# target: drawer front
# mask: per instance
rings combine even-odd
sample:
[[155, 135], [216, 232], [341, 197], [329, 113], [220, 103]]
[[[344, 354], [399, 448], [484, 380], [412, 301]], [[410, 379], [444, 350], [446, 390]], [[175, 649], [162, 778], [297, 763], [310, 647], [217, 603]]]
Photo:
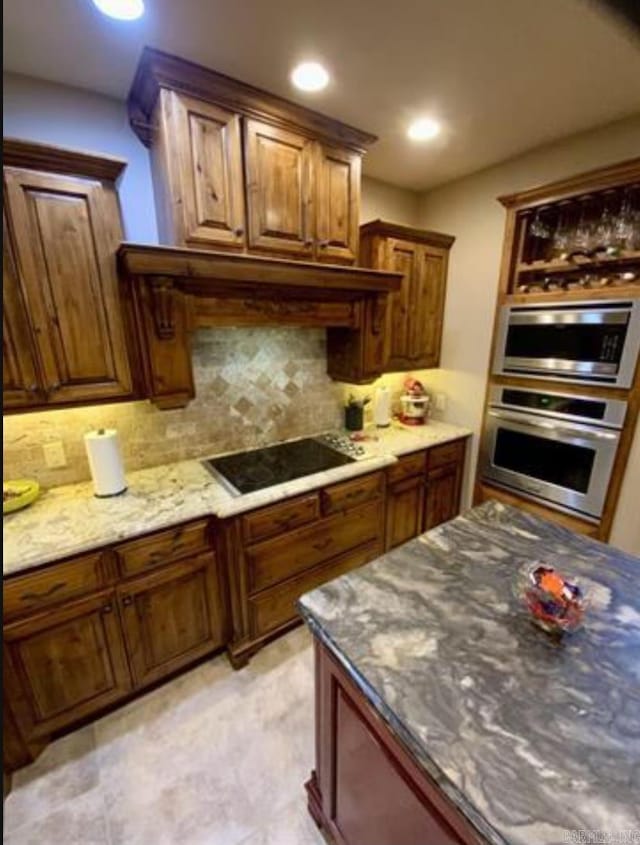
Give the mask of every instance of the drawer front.
[[466, 440], [458, 440], [456, 441], [433, 447], [427, 452], [427, 464], [429, 470], [444, 466], [448, 464], [462, 461], [464, 458]]
[[173, 561], [190, 554], [198, 552], [207, 548], [208, 542], [207, 532], [208, 522], [205, 520], [194, 523], [184, 524], [171, 529], [119, 545], [115, 549], [122, 575], [127, 576]]
[[416, 475], [420, 475], [424, 473], [426, 468], [426, 459], [424, 450], [423, 451], [400, 457], [397, 463], [392, 465], [387, 468], [387, 477], [389, 482], [393, 483]]
[[263, 592], [257, 596], [249, 599], [249, 611], [252, 637], [257, 637], [275, 630], [296, 618], [297, 614], [295, 603], [303, 594], [343, 574], [372, 560], [383, 552], [379, 542], [372, 542], [335, 559], [325, 565], [321, 565], [290, 580], [283, 584]]
[[242, 521], [243, 539], [248, 543], [253, 543], [306, 524], [318, 518], [319, 514], [319, 504], [317, 492], [309, 495], [261, 509], [243, 516]]
[[370, 501], [383, 494], [383, 472], [376, 473], [364, 476], [326, 488], [321, 493], [322, 514], [327, 515], [342, 512]]
[[311, 526], [299, 529], [285, 536], [256, 545], [246, 550], [245, 557], [248, 568], [250, 592], [255, 592], [274, 585], [337, 555], [376, 539], [382, 540], [383, 526], [383, 508], [381, 502], [372, 502], [348, 513], [323, 520]]
[[55, 564], [33, 573], [6, 580], [3, 585], [3, 615], [5, 619], [59, 603], [68, 599], [90, 594], [106, 585], [109, 580], [102, 552], [94, 552], [60, 564]]

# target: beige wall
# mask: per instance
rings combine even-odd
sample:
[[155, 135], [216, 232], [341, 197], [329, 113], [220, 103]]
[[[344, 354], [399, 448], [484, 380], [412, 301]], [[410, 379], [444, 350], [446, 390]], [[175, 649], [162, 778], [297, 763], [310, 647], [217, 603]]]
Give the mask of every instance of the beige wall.
[[376, 219], [382, 219], [393, 222], [408, 225], [416, 225], [418, 220], [419, 204], [419, 194], [363, 175], [361, 189], [361, 204], [360, 219], [361, 223]]
[[[496, 199], [499, 195], [530, 187], [640, 154], [640, 115], [632, 118], [543, 147], [483, 171], [428, 192], [420, 200], [419, 225], [452, 233], [457, 237], [451, 254], [446, 305], [441, 370], [435, 374], [435, 380], [447, 392], [449, 399], [447, 419], [470, 427], [476, 431], [480, 429], [502, 244], [505, 212]], [[640, 554], [640, 521], [637, 517], [637, 503], [640, 499], [640, 436], [636, 436], [612, 536], [612, 543]], [[473, 460], [478, 449], [475, 439]], [[465, 491], [470, 494], [470, 478]]]

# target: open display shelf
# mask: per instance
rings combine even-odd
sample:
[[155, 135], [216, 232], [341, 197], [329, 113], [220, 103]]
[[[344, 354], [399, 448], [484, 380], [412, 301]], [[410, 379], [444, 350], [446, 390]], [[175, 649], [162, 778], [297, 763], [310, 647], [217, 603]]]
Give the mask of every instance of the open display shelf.
[[581, 293], [615, 289], [625, 293], [640, 290], [640, 160], [635, 160], [587, 174], [580, 181], [574, 180], [501, 198], [510, 213], [503, 268], [503, 294], [521, 297], [577, 292]]

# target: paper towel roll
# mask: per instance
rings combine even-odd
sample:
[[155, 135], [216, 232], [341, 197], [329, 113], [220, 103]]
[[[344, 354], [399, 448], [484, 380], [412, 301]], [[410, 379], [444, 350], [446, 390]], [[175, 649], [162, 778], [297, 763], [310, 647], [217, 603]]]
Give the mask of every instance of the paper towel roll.
[[100, 429], [86, 433], [84, 437], [96, 497], [103, 497], [115, 496], [125, 492], [127, 487], [117, 431], [113, 429]]
[[385, 386], [381, 386], [376, 391], [374, 409], [374, 421], [377, 427], [389, 427], [391, 420], [391, 398], [389, 389]]

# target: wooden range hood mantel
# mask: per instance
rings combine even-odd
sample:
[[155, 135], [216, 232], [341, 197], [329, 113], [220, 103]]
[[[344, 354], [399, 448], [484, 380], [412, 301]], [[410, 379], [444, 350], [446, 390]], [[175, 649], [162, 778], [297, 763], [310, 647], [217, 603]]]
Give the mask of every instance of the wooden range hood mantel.
[[343, 350], [350, 337], [364, 331], [381, 360], [384, 354], [384, 328], [388, 294], [400, 289], [402, 274], [349, 266], [321, 264], [276, 258], [162, 246], [123, 243], [117, 252], [124, 286], [123, 297], [129, 308], [132, 332], [138, 341], [146, 394], [161, 408], [183, 407], [194, 395], [190, 337], [193, 330], [200, 327], [284, 325], [302, 327], [324, 327], [329, 329], [329, 373], [332, 374], [332, 350]]

